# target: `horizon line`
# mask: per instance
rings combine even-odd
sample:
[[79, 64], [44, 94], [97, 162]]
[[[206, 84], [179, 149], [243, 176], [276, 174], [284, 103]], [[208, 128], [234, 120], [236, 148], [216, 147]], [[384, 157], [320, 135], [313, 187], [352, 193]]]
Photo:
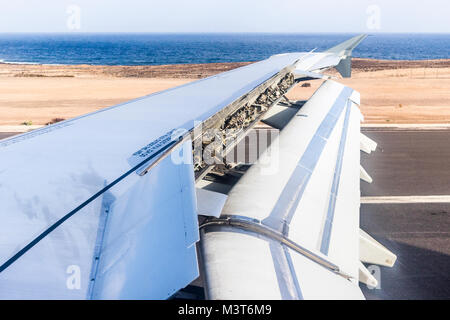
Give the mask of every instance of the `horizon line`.
[[326, 32], [322, 31], [318, 32], [296, 32], [264, 31], [217, 31], [213, 32], [209, 31], [201, 32], [203, 31], [182, 32], [176, 31], [113, 31], [0, 31], [0, 34], [187, 34], [185, 35], [194, 34], [290, 34], [294, 35], [299, 34], [337, 34], [335, 35], [341, 34], [345, 35], [352, 34], [365, 34], [369, 35], [386, 34], [435, 34], [450, 35], [450, 32], [430, 32], [426, 31], [420, 32], [415, 31], [413, 32], [408, 32], [400, 31], [390, 32], [374, 31], [368, 32], [360, 31], [362, 32], [344, 31], [340, 32], [336, 31], [332, 31]]

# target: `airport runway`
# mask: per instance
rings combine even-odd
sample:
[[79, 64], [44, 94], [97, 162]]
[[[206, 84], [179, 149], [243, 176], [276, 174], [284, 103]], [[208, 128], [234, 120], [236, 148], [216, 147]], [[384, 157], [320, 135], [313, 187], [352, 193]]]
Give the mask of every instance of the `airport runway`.
[[374, 140], [379, 142], [377, 151], [369, 155], [361, 152], [361, 162], [369, 174], [376, 179], [376, 183], [370, 184], [365, 183], [361, 185], [362, 196], [386, 196], [435, 195], [450, 195], [450, 128], [445, 130], [425, 130], [369, 128], [363, 128], [363, 132]]
[[368, 128], [362, 130], [366, 135], [378, 142], [378, 150], [370, 155], [361, 153], [361, 163], [375, 181], [370, 185], [361, 181], [362, 196], [374, 200], [361, 205], [361, 227], [398, 256], [398, 260], [393, 268], [380, 267], [381, 288], [369, 290], [365, 285], [360, 285], [367, 299], [450, 299], [450, 204], [449, 200], [450, 190], [450, 130], [425, 130]]
[[0, 140], [7, 138], [14, 135], [19, 134], [17, 133], [12, 133], [4, 132], [0, 132]]

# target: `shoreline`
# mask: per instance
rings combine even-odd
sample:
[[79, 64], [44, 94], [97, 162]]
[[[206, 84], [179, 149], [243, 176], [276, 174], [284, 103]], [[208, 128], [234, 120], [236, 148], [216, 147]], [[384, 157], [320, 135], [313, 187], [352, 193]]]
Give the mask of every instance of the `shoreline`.
[[[234, 62], [230, 61], [214, 62], [185, 63], [161, 64], [98, 64], [80, 63], [76, 64], [54, 63], [27, 62], [11, 61], [5, 61], [4, 59], [0, 59], [0, 65], [30, 65], [53, 66], [94, 66], [101, 67], [145, 67], [152, 66], [156, 67], [161, 66], [184, 65], [198, 65], [221, 64], [244, 63], [252, 63], [257, 62], [260, 60], [250, 61], [244, 61]], [[424, 59], [381, 59], [371, 58], [357, 57], [353, 56], [352, 61], [359, 60], [378, 62], [393, 62], [404, 63], [419, 62], [417, 63], [426, 62], [432, 62], [449, 61], [450, 58]]]
[[[10, 63], [0, 62], [0, 76], [31, 77], [65, 77], [108, 76], [122, 78], [163, 78], [168, 79], [173, 78], [177, 79], [179, 78], [198, 79], [224, 72], [253, 63], [255, 62], [225, 62], [193, 64], [140, 65], [100, 65], [78, 64], [74, 65], [54, 64]], [[450, 68], [450, 59], [418, 60], [388, 60], [357, 58], [352, 58], [352, 67], [354, 72], [362, 72], [388, 70], [429, 68], [433, 69]]]
[[[130, 66], [62, 65], [0, 64], [0, 125], [20, 126], [25, 123], [29, 125], [44, 125], [56, 119], [68, 119], [156, 92], [161, 91], [250, 64], [250, 62], [224, 63]], [[410, 123], [419, 124], [450, 123], [450, 59], [426, 60], [383, 60], [354, 58], [352, 79], [342, 79], [333, 68], [324, 73], [337, 77], [335, 80], [353, 88], [361, 93], [361, 109], [368, 124], [401, 124]], [[322, 80], [310, 80], [310, 87], [296, 86], [287, 96], [292, 100], [307, 100], [321, 84]], [[27, 126], [23, 125], [24, 131], [28, 130]]]

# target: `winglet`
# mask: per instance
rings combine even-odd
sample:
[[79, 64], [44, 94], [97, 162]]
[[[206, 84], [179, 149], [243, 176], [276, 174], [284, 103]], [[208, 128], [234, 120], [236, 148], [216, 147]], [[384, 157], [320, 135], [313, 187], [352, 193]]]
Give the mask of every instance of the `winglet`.
[[351, 77], [351, 64], [352, 52], [368, 35], [364, 34], [352, 38], [338, 45], [327, 50], [326, 52], [333, 53], [341, 57], [341, 61], [336, 67], [337, 71], [343, 76], [341, 77], [347, 78]]

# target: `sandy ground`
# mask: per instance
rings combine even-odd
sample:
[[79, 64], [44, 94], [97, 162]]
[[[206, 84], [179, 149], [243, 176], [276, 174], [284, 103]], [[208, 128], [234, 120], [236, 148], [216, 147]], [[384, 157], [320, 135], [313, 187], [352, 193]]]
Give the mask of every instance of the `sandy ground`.
[[[356, 67], [351, 79], [338, 79], [338, 81], [353, 88], [361, 93], [361, 109], [367, 123], [378, 123], [382, 124], [399, 123], [450, 123], [450, 60], [444, 60], [417, 62], [419, 61], [405, 62], [392, 62], [363, 60], [355, 63]], [[311, 88], [302, 88], [298, 86], [292, 91], [289, 97], [293, 99], [308, 99], [323, 81], [311, 81]], [[363, 61], [366, 67], [360, 67]], [[337, 73], [330, 72], [337, 77]]]
[[148, 78], [140, 79], [118, 78], [20, 78], [0, 77], [0, 125], [19, 125], [27, 121], [35, 125], [46, 124], [56, 118], [67, 119], [113, 105], [189, 82], [189, 79], [154, 79]]
[[[0, 64], [0, 126], [20, 126], [24, 123], [35, 125], [41, 125], [51, 122], [54, 118], [67, 119], [142, 96], [163, 90], [244, 65], [249, 63], [217, 63], [213, 64], [158, 66], [53, 66]], [[352, 79], [337, 79], [341, 82], [361, 92], [362, 102], [361, 108], [368, 123], [450, 123], [450, 60], [418, 61], [386, 61], [362, 59], [354, 59], [354, 71]], [[320, 81], [310, 81], [311, 87], [307, 88], [298, 86], [289, 94], [289, 98], [296, 100], [307, 100], [320, 84]], [[339, 78], [335, 72], [330, 73]], [[24, 129], [32, 127], [23, 125]]]

